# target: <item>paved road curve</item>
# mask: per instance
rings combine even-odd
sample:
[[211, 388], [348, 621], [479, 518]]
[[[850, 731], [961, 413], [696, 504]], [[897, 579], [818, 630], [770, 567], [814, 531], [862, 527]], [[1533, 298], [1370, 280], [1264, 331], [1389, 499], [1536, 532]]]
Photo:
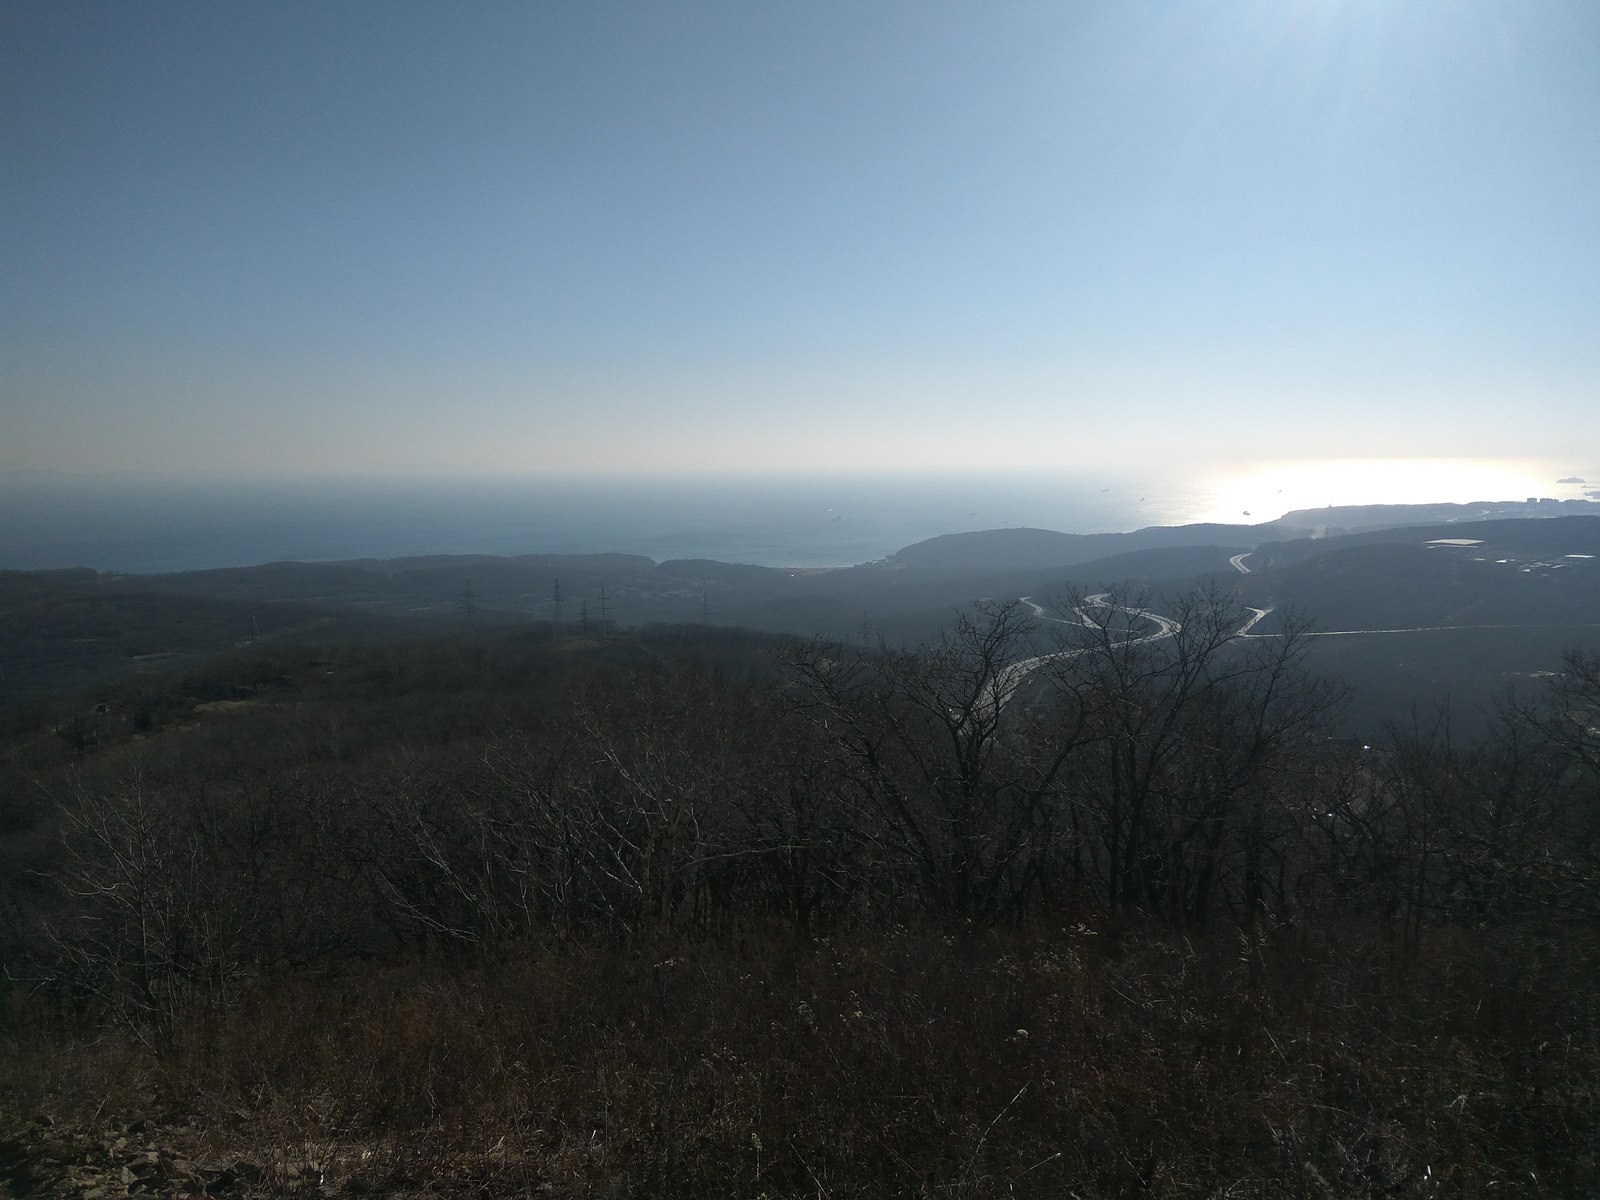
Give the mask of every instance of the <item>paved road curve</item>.
[[[1074, 606], [1071, 618], [1053, 616], [1027, 595], [1018, 599], [1031, 609], [1036, 619], [1089, 628], [1104, 628], [1103, 623], [1085, 611], [1090, 608], [1103, 608], [1125, 612], [1133, 617], [1154, 622], [1155, 632], [1127, 640], [1123, 645], [1140, 645], [1175, 636], [1183, 628], [1178, 620], [1141, 608], [1132, 608], [1113, 604], [1108, 593], [1098, 593], [1085, 598], [1083, 606]], [[1009, 665], [998, 673], [993, 693], [997, 708], [1004, 708], [1027, 675], [1048, 662], [1081, 654], [1085, 650], [1065, 650], [1028, 658]], [[1245, 606], [1250, 615], [1232, 636], [1236, 637], [1257, 638], [1280, 636], [1273, 634], [1253, 634], [1248, 631], [1274, 610]], [[1235, 563], [1242, 571], [1249, 572], [1241, 564]]]
[[[1103, 622], [1090, 615], [1086, 609], [1101, 608], [1125, 612], [1133, 617], [1152, 621], [1156, 626], [1155, 632], [1121, 643], [1127, 645], [1137, 645], [1156, 641], [1176, 635], [1183, 628], [1177, 620], [1143, 609], [1113, 604], [1108, 593], [1099, 593], [1085, 598], [1083, 605], [1073, 607], [1073, 618], [1051, 616], [1043, 607], [1025, 595], [1019, 600], [1030, 608], [1037, 619], [1058, 623], [1097, 629], [1104, 628]], [[1048, 662], [1081, 654], [1085, 650], [1062, 650], [1021, 660], [1002, 669], [998, 674], [994, 691], [997, 707], [1003, 708], [1012, 698], [1017, 688], [1028, 675]]]

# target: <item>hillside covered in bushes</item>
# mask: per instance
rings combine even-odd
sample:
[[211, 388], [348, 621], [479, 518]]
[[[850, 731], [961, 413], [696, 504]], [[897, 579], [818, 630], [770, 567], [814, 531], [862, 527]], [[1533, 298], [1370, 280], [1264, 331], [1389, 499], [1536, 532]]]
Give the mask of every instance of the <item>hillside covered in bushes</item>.
[[1447, 709], [1425, 710], [1372, 743], [1329, 736], [1346, 691], [1307, 670], [1304, 627], [1241, 641], [1245, 612], [1215, 591], [1164, 600], [1173, 629], [1154, 639], [1137, 597], [1075, 598], [1096, 619], [1042, 626], [1019, 601], [967, 608], [938, 641], [904, 649], [681, 626], [623, 633], [492, 626], [256, 646], [117, 685], [72, 720], [12, 719], [4, 751], [0, 844], [6, 1021], [0, 1184], [16, 1195], [1341, 1196], [1579, 1195], [1598, 1186], [1600, 1038], [1593, 996], [1600, 977], [1600, 661], [1575, 651], [1543, 686], [1505, 699], [1484, 735], [1461, 741]]

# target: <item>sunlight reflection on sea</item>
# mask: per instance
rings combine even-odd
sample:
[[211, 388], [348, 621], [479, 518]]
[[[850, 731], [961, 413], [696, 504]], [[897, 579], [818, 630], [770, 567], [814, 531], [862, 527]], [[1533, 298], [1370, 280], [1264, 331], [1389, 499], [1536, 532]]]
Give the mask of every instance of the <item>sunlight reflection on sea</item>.
[[1370, 458], [1330, 460], [1289, 460], [1241, 464], [1206, 475], [1197, 483], [1193, 521], [1258, 522], [1277, 518], [1290, 511], [1348, 505], [1450, 503], [1520, 500], [1531, 498], [1578, 499], [1597, 483], [1556, 483], [1562, 464], [1537, 459], [1425, 458]]

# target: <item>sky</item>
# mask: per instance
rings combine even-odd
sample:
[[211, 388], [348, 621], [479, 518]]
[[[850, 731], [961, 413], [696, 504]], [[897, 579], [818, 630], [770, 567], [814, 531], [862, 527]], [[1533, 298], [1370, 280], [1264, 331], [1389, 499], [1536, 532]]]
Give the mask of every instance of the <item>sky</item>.
[[7, 0], [0, 26], [0, 471], [407, 475], [1085, 468], [1136, 462], [1519, 456], [1600, 469], [1600, 10], [1591, 0], [1213, 0], [1207, 3], [794, 2], [275, 0], [272, 4]]

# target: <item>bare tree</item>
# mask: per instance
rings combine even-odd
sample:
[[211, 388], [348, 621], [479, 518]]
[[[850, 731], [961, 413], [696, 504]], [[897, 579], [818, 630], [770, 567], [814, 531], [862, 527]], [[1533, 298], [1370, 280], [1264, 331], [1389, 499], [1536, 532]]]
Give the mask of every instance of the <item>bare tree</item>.
[[1063, 647], [1045, 665], [1054, 699], [1069, 715], [1071, 821], [1112, 905], [1145, 907], [1176, 923], [1203, 924], [1223, 894], [1251, 915], [1264, 902], [1267, 874], [1282, 821], [1275, 810], [1275, 782], [1291, 767], [1343, 694], [1303, 671], [1306, 623], [1291, 616], [1278, 636], [1238, 641], [1246, 613], [1216, 590], [1199, 590], [1156, 601], [1146, 595], [1114, 591], [1091, 597], [1069, 593], [1056, 607], [1081, 619], [1062, 626]]
[[794, 647], [785, 659], [799, 684], [799, 707], [827, 737], [839, 775], [860, 793], [878, 820], [871, 834], [881, 839], [886, 856], [912, 878], [924, 898], [945, 911], [988, 918], [1016, 910], [1025, 900], [1051, 838], [1057, 779], [1079, 741], [1059, 724], [1051, 738], [1037, 736], [1042, 719], [1036, 711], [1008, 704], [1015, 686], [1014, 663], [1034, 657], [1036, 624], [1021, 601], [985, 601], [957, 614], [956, 624], [938, 643], [913, 650], [863, 650], [839, 643], [812, 642]]

